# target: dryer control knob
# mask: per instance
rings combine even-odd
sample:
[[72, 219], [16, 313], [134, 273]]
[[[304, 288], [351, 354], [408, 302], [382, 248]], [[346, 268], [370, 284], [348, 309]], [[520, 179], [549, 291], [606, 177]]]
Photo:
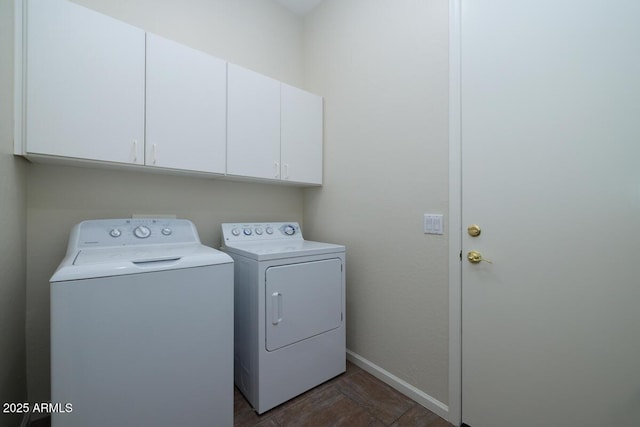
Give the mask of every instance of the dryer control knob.
[[252, 230], [249, 228], [244, 228], [243, 231], [244, 235], [248, 236], [252, 235]]
[[255, 233], [258, 235], [262, 235], [263, 233], [263, 232], [262, 228], [258, 227], [255, 229]]
[[151, 234], [151, 230], [147, 227], [143, 225], [140, 225], [134, 229], [133, 233], [135, 237], [143, 239], [148, 238]]
[[166, 227], [162, 229], [161, 232], [163, 235], [168, 236], [172, 234], [172, 229], [167, 227]]
[[115, 228], [111, 230], [110, 229], [109, 235], [114, 238], [120, 237], [122, 233], [121, 232], [119, 229]]
[[265, 231], [266, 231], [266, 233], [270, 235], [273, 234], [274, 231], [272, 227], [268, 226]]
[[231, 231], [232, 235], [237, 236], [241, 235], [240, 234], [240, 230], [237, 228], [233, 228]]
[[290, 236], [294, 235], [296, 231], [294, 227], [291, 225], [286, 225], [283, 227], [283, 231], [286, 235]]

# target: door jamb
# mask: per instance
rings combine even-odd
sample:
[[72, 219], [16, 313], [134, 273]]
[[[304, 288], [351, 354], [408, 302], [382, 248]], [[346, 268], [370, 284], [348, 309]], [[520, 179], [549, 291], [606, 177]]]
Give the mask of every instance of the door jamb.
[[461, 0], [449, 0], [449, 205], [449, 346], [449, 421], [458, 427], [462, 421], [462, 266], [460, 257], [462, 246], [462, 168], [461, 109]]

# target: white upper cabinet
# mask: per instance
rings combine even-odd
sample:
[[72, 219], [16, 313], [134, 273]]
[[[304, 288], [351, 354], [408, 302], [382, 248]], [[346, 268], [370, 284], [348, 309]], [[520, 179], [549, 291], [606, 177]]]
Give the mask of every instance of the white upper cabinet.
[[281, 179], [296, 182], [314, 184], [322, 184], [323, 134], [323, 101], [321, 97], [282, 83], [281, 89]]
[[290, 86], [233, 64], [228, 64], [228, 119], [227, 174], [234, 175], [279, 180], [308, 184], [322, 184], [323, 103], [321, 97]]
[[314, 185], [322, 184], [323, 104], [322, 98], [273, 79], [140, 29], [66, 0], [23, 0], [17, 2], [16, 21], [16, 50], [17, 54], [16, 97], [15, 153], [39, 160], [77, 163], [81, 161], [110, 166], [139, 165], [171, 171], [215, 174]]
[[271, 179], [280, 179], [280, 82], [233, 64], [228, 64], [228, 96], [227, 113], [228, 117], [227, 150], [227, 174], [232, 175]]
[[215, 57], [153, 34], [147, 33], [146, 104], [146, 165], [167, 168], [224, 174], [226, 163], [226, 62]]
[[144, 159], [145, 34], [142, 30], [67, 1], [29, 0], [27, 4], [26, 50], [24, 92], [25, 111], [24, 126], [26, 145], [23, 152], [112, 162], [142, 164]]

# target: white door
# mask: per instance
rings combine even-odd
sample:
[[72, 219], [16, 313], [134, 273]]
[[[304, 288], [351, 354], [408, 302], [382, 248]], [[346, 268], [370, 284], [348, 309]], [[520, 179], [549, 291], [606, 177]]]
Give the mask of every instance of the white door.
[[270, 267], [266, 269], [265, 303], [266, 347], [267, 351], [272, 351], [317, 335], [339, 327], [342, 322], [342, 259], [331, 259]]
[[227, 145], [227, 174], [232, 175], [271, 179], [280, 179], [280, 82], [233, 64], [228, 64]]
[[281, 88], [281, 149], [282, 179], [297, 182], [316, 184], [322, 184], [323, 150], [323, 99], [319, 96], [282, 83]]
[[114, 162], [144, 164], [145, 34], [142, 30], [68, 1], [56, 0], [29, 0], [27, 4], [26, 59], [26, 152], [31, 153]]
[[152, 166], [225, 174], [226, 165], [226, 62], [215, 57], [148, 32], [146, 50], [146, 164]]
[[[462, 206], [462, 421], [472, 427], [541, 426], [640, 426], [640, 276], [638, 265], [640, 206], [640, 1], [633, 0], [547, 0], [539, 1], [487, 0], [462, 0], [461, 70]], [[474, 249], [492, 262], [469, 263], [466, 254]], [[481, 226], [481, 236], [471, 237], [465, 229], [473, 223]]]

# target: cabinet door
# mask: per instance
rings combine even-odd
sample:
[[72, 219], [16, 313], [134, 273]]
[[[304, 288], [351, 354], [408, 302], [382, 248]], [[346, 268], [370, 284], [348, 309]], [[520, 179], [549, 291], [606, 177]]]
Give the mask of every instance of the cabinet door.
[[321, 97], [282, 83], [281, 88], [281, 149], [282, 179], [303, 183], [322, 184], [323, 128], [323, 102]]
[[26, 152], [31, 153], [125, 163], [143, 163], [144, 121], [145, 36], [142, 30], [70, 2], [61, 0], [29, 0], [27, 4], [26, 95]]
[[228, 64], [228, 116], [227, 173], [231, 175], [273, 179], [280, 179], [280, 82], [230, 63]]
[[152, 166], [217, 173], [225, 173], [226, 159], [226, 62], [212, 56], [153, 34], [147, 34], [146, 103], [146, 164]]

